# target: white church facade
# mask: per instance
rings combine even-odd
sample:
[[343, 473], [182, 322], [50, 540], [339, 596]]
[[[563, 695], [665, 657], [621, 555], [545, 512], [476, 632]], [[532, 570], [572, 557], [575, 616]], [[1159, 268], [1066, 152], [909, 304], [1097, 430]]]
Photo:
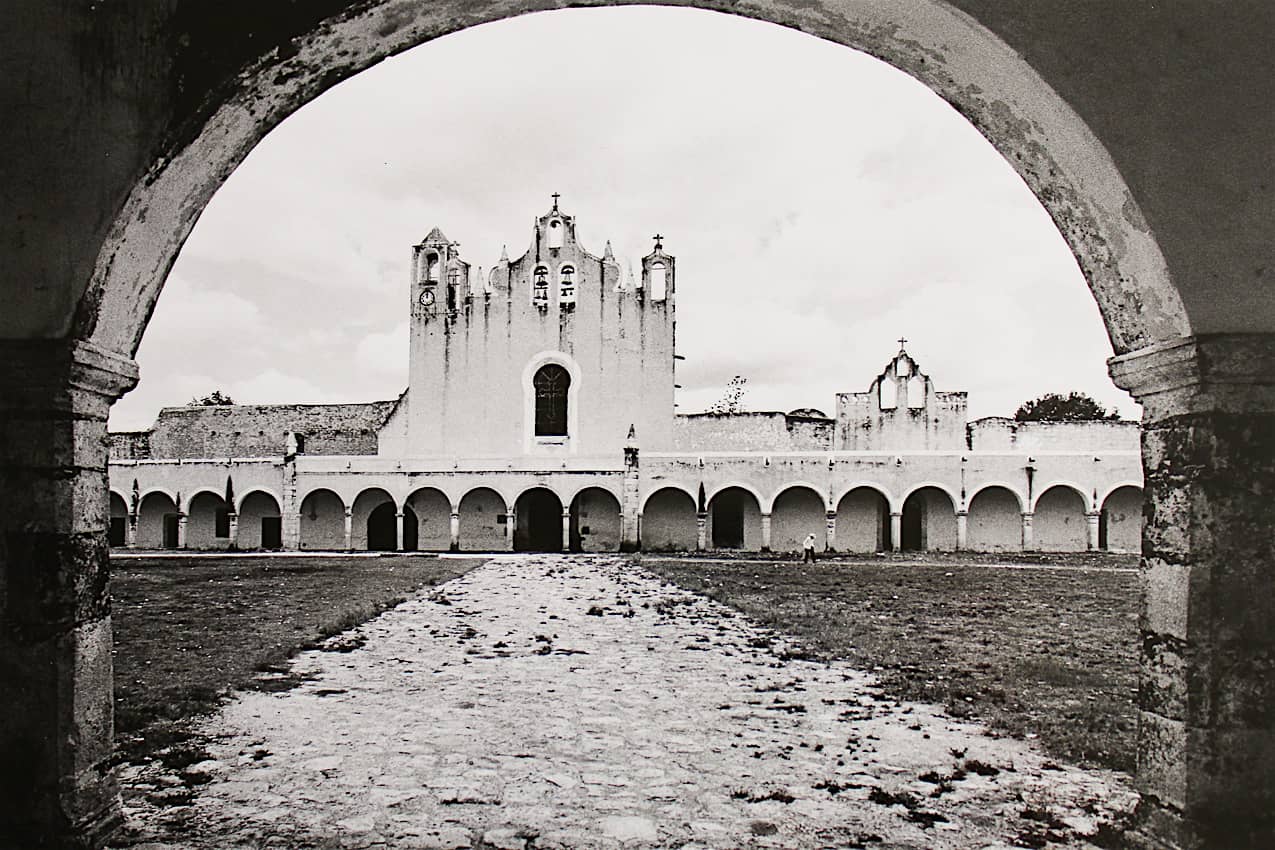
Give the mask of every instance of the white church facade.
[[1127, 422], [1035, 423], [996, 418], [967, 421], [965, 392], [941, 392], [902, 346], [864, 391], [838, 394], [832, 417], [818, 411], [678, 414], [673, 403], [677, 377], [676, 264], [658, 237], [638, 276], [624, 275], [608, 244], [599, 257], [578, 244], [575, 218], [560, 211], [556, 198], [552, 208], [536, 219], [529, 249], [515, 260], [503, 255], [487, 276], [466, 261], [437, 227], [411, 251], [409, 387], [396, 400], [348, 405], [237, 405], [164, 408], [151, 430], [111, 434], [110, 503], [112, 545], [132, 548], [477, 551], [795, 550], [813, 532], [827, 550], [1136, 551], [1140, 547], [1142, 487], [1138, 424]]

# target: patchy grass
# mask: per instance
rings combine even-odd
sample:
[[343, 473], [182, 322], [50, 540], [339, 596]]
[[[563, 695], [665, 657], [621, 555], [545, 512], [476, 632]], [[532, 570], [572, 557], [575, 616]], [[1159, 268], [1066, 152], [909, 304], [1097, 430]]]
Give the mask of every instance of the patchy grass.
[[[926, 552], [924, 565], [907, 556], [828, 560], [811, 565], [782, 561], [745, 562], [704, 558], [644, 558], [643, 566], [668, 580], [729, 605], [782, 632], [797, 637], [817, 656], [841, 658], [876, 672], [887, 692], [901, 698], [943, 704], [953, 716], [983, 718], [996, 730], [1017, 737], [1038, 735], [1050, 753], [1070, 761], [1131, 772], [1134, 766], [1138, 591], [1136, 573], [1116, 569], [1136, 566], [1137, 557], [1084, 553], [1073, 555], [946, 555], [933, 558]], [[990, 564], [1018, 563], [1014, 570]]]
[[[367, 558], [225, 558], [126, 558], [112, 561], [116, 731], [121, 758], [131, 760], [159, 753], [167, 759], [198, 758], [198, 751], [188, 748], [184, 721], [213, 709], [232, 689], [254, 687], [275, 690], [295, 685], [297, 680], [286, 675], [288, 657], [372, 618], [423, 588], [451, 579], [482, 563], [484, 559], [445, 559], [398, 556]], [[285, 674], [262, 679], [261, 673]]]

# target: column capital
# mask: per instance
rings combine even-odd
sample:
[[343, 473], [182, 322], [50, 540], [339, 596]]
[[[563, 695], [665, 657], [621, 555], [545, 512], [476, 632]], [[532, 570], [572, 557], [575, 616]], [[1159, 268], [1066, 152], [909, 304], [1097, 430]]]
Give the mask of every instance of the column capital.
[[20, 339], [0, 341], [0, 397], [5, 408], [54, 407], [105, 419], [110, 404], [135, 386], [139, 377], [138, 365], [133, 359], [83, 341]]
[[1213, 411], [1229, 413], [1275, 413], [1275, 333], [1238, 333], [1233, 334], [1201, 334], [1160, 343], [1109, 359], [1108, 372], [1117, 386], [1129, 392], [1144, 408], [1144, 422], [1155, 422], [1175, 415]]

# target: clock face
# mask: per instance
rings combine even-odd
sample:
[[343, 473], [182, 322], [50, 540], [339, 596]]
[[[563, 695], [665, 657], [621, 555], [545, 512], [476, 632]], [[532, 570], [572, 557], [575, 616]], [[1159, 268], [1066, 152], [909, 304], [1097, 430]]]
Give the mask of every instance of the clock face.
[[435, 298], [434, 294], [432, 290], [427, 289], [422, 291], [419, 297], [419, 301], [422, 306], [428, 307], [433, 305]]

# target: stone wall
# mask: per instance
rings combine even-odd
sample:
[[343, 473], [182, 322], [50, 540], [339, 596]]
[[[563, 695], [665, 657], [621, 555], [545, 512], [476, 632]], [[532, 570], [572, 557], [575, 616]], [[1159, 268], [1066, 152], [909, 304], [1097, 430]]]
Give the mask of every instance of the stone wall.
[[1044, 422], [1019, 422], [1005, 417], [985, 417], [967, 425], [967, 447], [973, 451], [1065, 451], [1069, 452], [1102, 451], [1139, 451], [1140, 423], [1129, 421]]
[[397, 402], [383, 401], [361, 404], [319, 405], [238, 405], [170, 407], [161, 410], [155, 424], [149, 431], [111, 434], [111, 460], [223, 458], [227, 457], [282, 457], [286, 448], [286, 435], [290, 430], [303, 438], [303, 453], [318, 455], [361, 455], [377, 453], [378, 432]]
[[733, 414], [700, 413], [679, 415], [674, 418], [673, 435], [675, 451], [726, 451], [730, 452], [759, 451], [789, 452], [794, 451], [824, 451], [831, 448], [833, 424], [831, 419], [790, 415], [779, 412], [749, 412]]

